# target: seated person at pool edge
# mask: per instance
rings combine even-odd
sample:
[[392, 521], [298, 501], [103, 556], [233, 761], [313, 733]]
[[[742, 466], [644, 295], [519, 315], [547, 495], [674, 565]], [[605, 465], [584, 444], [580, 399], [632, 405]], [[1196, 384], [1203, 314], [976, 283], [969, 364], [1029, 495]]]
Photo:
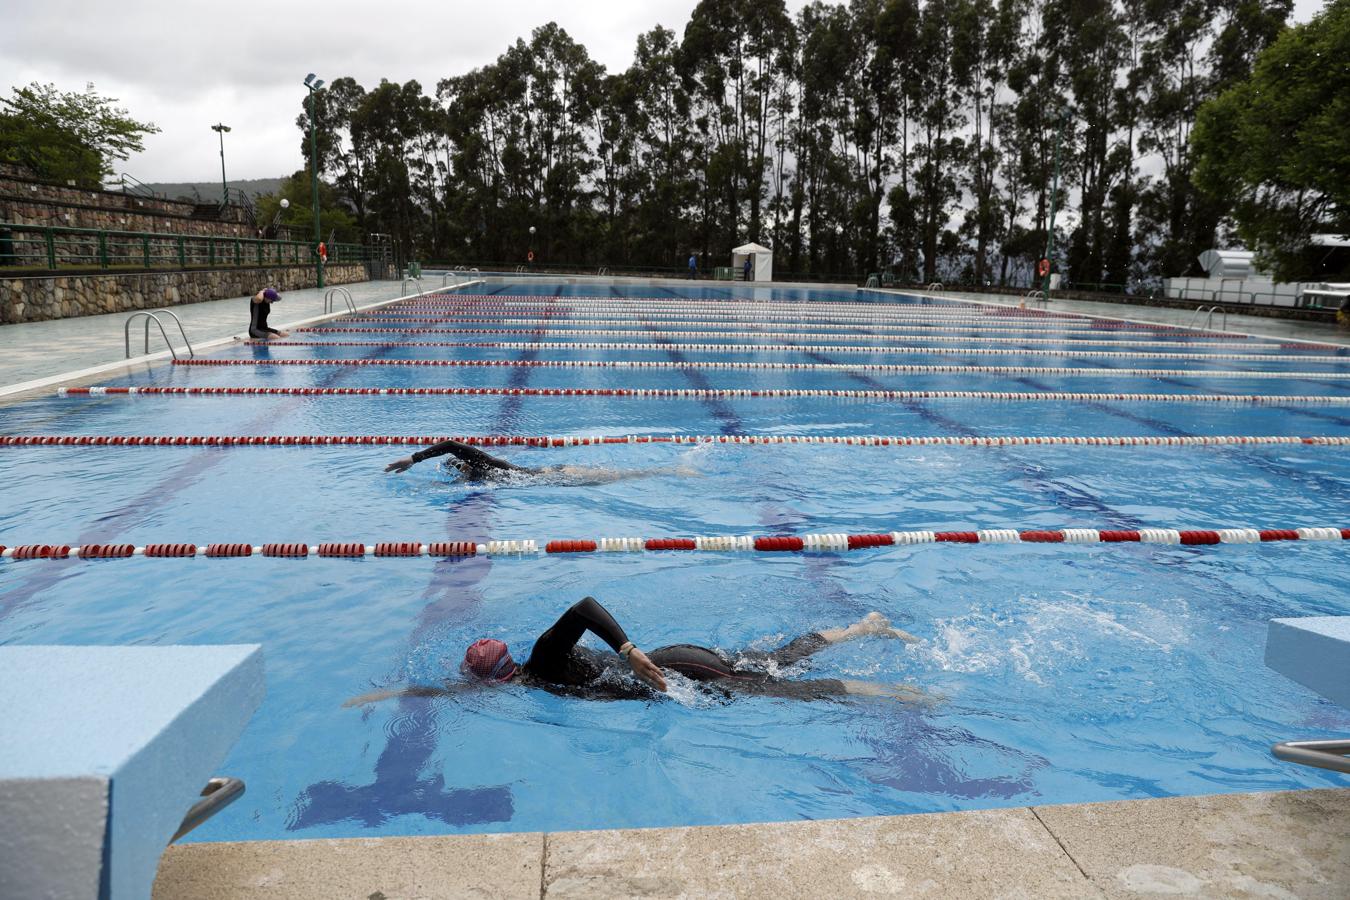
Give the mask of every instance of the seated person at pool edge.
[[667, 474], [687, 476], [698, 474], [685, 467], [620, 470], [589, 466], [559, 465], [540, 467], [519, 466], [488, 454], [477, 448], [455, 440], [445, 440], [387, 465], [384, 471], [402, 473], [417, 463], [427, 459], [448, 454], [454, 457], [447, 463], [458, 470], [466, 482], [478, 482], [516, 478], [523, 476], [545, 476], [553, 480], [575, 485], [597, 485], [627, 479]]
[[249, 337], [256, 340], [266, 340], [288, 337], [288, 333], [268, 326], [268, 317], [270, 313], [271, 304], [281, 300], [281, 295], [275, 290], [270, 287], [260, 291], [251, 298], [250, 305], [250, 323], [248, 331]]
[[[480, 639], [469, 646], [460, 667], [470, 681], [442, 688], [415, 686], [398, 691], [381, 691], [354, 698], [343, 705], [352, 706], [396, 696], [445, 696], [478, 686], [512, 682], [566, 696], [600, 700], [649, 699], [666, 689], [663, 667], [724, 692], [809, 700], [854, 695], [890, 697], [903, 700], [923, 700], [923, 693], [911, 687], [841, 679], [793, 680], [766, 672], [769, 663], [781, 668], [802, 660], [826, 646], [872, 634], [912, 642], [919, 639], [893, 626], [875, 611], [853, 625], [806, 634], [772, 651], [740, 651], [733, 656], [685, 643], [658, 648], [648, 654], [637, 648], [608, 611], [595, 599], [588, 596], [570, 608], [536, 640], [526, 663], [518, 666], [501, 640]], [[588, 630], [603, 639], [615, 653], [607, 653], [578, 645], [581, 636]], [[612, 677], [627, 668], [642, 681]]]

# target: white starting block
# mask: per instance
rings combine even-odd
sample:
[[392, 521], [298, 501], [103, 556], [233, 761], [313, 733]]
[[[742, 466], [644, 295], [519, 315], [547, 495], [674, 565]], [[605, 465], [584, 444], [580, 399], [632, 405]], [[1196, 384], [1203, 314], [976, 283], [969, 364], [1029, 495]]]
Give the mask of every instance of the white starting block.
[[[140, 647], [0, 646], [0, 854], [0, 897], [87, 898], [149, 898], [160, 856], [213, 776], [265, 695], [262, 651], [258, 645]], [[230, 796], [237, 794], [240, 783], [231, 783]]]

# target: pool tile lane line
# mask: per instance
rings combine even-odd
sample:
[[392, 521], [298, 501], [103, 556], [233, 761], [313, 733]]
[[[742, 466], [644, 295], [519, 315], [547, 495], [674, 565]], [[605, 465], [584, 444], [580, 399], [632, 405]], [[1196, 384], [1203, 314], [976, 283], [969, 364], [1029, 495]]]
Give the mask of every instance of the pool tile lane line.
[[551, 449], [599, 446], [653, 444], [686, 445], [721, 444], [748, 445], [820, 445], [862, 447], [920, 447], [941, 446], [986, 447], [1038, 446], [1187, 448], [1229, 446], [1294, 445], [1333, 447], [1350, 447], [1350, 436], [1235, 435], [996, 436], [763, 435], [734, 433], [715, 435], [658, 435], [644, 434], [577, 436], [489, 435], [200, 435], [0, 435], [0, 448], [19, 448], [89, 446], [132, 447], [285, 447], [401, 445], [426, 446], [450, 440], [475, 446]]
[[788, 535], [728, 535], [660, 538], [612, 537], [539, 541], [534, 539], [433, 541], [393, 541], [368, 544], [362, 541], [313, 543], [281, 542], [256, 545], [245, 543], [214, 543], [94, 544], [82, 545], [50, 544], [0, 545], [0, 559], [19, 561], [107, 560], [139, 557], [165, 559], [199, 558], [400, 558], [523, 557], [560, 554], [665, 552], [669, 551], [834, 553], [865, 549], [940, 543], [975, 544], [1120, 544], [1137, 543], [1192, 546], [1284, 542], [1350, 542], [1350, 527], [1304, 527], [1281, 529], [1257, 529], [1248, 527], [1217, 529], [1136, 528], [1132, 529], [988, 529], [968, 531], [899, 531], [859, 534], [835, 533]]
[[333, 897], [510, 898], [583, 898], [621, 896], [783, 898], [790, 900], [846, 896], [1104, 898], [1174, 895], [1342, 900], [1350, 872], [1350, 790], [1321, 790], [1200, 796], [837, 820], [699, 827], [394, 838], [175, 844], [163, 856], [152, 900], [261, 900], [284, 895], [295, 900], [328, 900]]
[[924, 390], [744, 389], [694, 388], [534, 388], [493, 387], [341, 388], [315, 387], [194, 386], [94, 386], [59, 388], [56, 395], [64, 397], [99, 396], [205, 396], [216, 397], [243, 396], [296, 396], [321, 397], [372, 396], [497, 396], [701, 399], [708, 397], [743, 399], [804, 398], [832, 398], [850, 400], [889, 400], [906, 401], [945, 399], [1020, 402], [1050, 401], [1103, 402], [1227, 403], [1277, 406], [1298, 404], [1350, 405], [1350, 396], [1324, 395], [1179, 394], [1110, 392], [1104, 393], [1040, 390], [1020, 392]]

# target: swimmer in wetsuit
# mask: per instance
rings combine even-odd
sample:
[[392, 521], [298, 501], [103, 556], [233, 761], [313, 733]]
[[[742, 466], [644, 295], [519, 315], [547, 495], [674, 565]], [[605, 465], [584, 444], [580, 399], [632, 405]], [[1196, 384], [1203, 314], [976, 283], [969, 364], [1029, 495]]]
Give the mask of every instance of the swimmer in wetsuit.
[[599, 485], [627, 479], [666, 474], [688, 476], [698, 474], [687, 467], [658, 468], [639, 470], [619, 470], [588, 466], [560, 465], [541, 467], [520, 466], [490, 455], [475, 447], [453, 439], [440, 442], [387, 465], [385, 472], [402, 473], [417, 463], [430, 458], [446, 455], [454, 457], [447, 464], [458, 470], [466, 482], [500, 481], [525, 476], [542, 476], [551, 481], [573, 485]]
[[[524, 666], [516, 664], [503, 641], [483, 638], [469, 646], [460, 668], [471, 680], [444, 688], [418, 687], [368, 694], [346, 701], [351, 706], [402, 695], [427, 696], [448, 695], [482, 684], [516, 683], [566, 696], [600, 700], [651, 699], [667, 689], [663, 669], [674, 671], [724, 695], [745, 694], [807, 700], [835, 698], [847, 695], [884, 696], [907, 701], [924, 701], [925, 695], [913, 687], [851, 680], [782, 678], [769, 671], [802, 661], [823, 647], [872, 634], [912, 642], [919, 639], [893, 626], [875, 611], [853, 625], [806, 634], [772, 651], [742, 651], [731, 656], [699, 645], [681, 644], [657, 648], [647, 654], [635, 646], [609, 612], [595, 598], [587, 597], [570, 608], [536, 641]], [[609, 654], [577, 644], [587, 630], [599, 636], [614, 652]], [[628, 670], [640, 680], [623, 677]]]
[[282, 296], [271, 287], [258, 292], [250, 299], [250, 323], [248, 331], [249, 337], [256, 340], [265, 340], [288, 337], [288, 333], [268, 326], [268, 317], [270, 313], [271, 304], [280, 300]]

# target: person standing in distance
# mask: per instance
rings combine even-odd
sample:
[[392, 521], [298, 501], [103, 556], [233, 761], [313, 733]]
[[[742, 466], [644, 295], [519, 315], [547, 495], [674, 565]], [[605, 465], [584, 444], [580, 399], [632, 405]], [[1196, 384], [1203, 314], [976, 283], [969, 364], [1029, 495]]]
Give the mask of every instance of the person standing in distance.
[[688, 261], [689, 279], [697, 279], [697, 257], [695, 253], [691, 252]]

